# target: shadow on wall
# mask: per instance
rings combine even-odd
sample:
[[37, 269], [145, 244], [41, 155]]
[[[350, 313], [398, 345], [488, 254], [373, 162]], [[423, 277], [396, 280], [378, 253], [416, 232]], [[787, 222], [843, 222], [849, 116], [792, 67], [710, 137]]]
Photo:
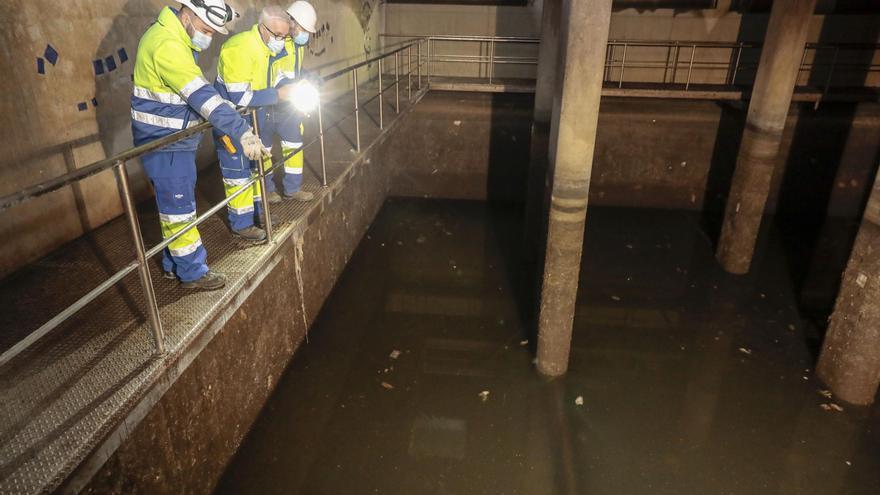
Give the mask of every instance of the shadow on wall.
[[[527, 333], [521, 337], [535, 343], [539, 305], [540, 280], [529, 275], [536, 273], [535, 262], [527, 257], [523, 249], [525, 245], [521, 235], [525, 230], [525, 210], [531, 142], [531, 126], [533, 118], [534, 98], [513, 98], [500, 94], [493, 94], [490, 110], [489, 150], [486, 199], [489, 205], [490, 222], [487, 226], [487, 236], [499, 245], [509, 247], [500, 251], [506, 255], [498, 262], [503, 264], [517, 303], [520, 325]], [[496, 8], [495, 33], [500, 36], [510, 35], [521, 31], [519, 16], [504, 15], [504, 8]], [[501, 220], [509, 208], [515, 208], [521, 213], [515, 216], [523, 223], [512, 229], [505, 226]], [[540, 27], [543, 5], [530, 5], [538, 2], [531, 0], [528, 7], [520, 7], [529, 10], [537, 17], [532, 24]]]
[[[800, 104], [798, 121], [784, 169], [777, 207], [777, 224], [782, 234], [788, 262], [789, 273], [802, 315], [812, 320], [823, 335], [839, 289], [841, 275], [849, 258], [862, 214], [855, 218], [840, 218], [841, 212], [854, 203], [859, 213], [864, 209], [880, 156], [880, 146], [872, 156], [854, 155], [850, 148], [865, 138], [874, 143], [876, 136], [863, 136], [855, 131], [854, 124], [863, 105], [855, 103], [819, 105]], [[880, 18], [866, 15], [857, 26], [846, 20], [847, 16], [825, 16], [818, 43], [833, 43], [854, 39], [875, 40], [880, 32]], [[866, 67], [873, 61], [874, 51], [855, 52], [845, 63], [853, 67], [846, 73], [834, 74], [848, 85], [861, 86], [871, 74]], [[808, 85], [821, 88], [830, 80], [828, 69], [834, 61], [834, 50], [823, 50], [816, 54], [815, 69], [809, 74]], [[820, 335], [811, 344], [812, 351], [819, 353]]]

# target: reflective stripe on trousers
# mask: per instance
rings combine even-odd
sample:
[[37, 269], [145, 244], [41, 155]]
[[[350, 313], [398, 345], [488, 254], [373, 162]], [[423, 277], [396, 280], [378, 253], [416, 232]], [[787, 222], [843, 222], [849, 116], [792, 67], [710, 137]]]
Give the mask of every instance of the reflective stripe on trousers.
[[[148, 153], [142, 157], [143, 166], [154, 187], [160, 219], [160, 225], [163, 238], [167, 238], [183, 229], [196, 217], [195, 190], [196, 178], [195, 151], [178, 151]], [[163, 253], [163, 269], [167, 272], [174, 272], [182, 282], [195, 281], [208, 272], [207, 253], [202, 243], [198, 229], [193, 227], [172, 242]]]

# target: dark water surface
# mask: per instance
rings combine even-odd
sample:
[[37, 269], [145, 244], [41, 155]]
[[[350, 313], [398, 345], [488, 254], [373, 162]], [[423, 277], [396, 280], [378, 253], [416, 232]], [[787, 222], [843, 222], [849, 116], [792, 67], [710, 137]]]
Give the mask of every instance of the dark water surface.
[[486, 203], [392, 200], [385, 205], [324, 307], [310, 334], [310, 343], [301, 347], [219, 485], [218, 493], [385, 494], [880, 494], [880, 417], [846, 407], [842, 413], [820, 407], [830, 402], [812, 376], [817, 329], [799, 314], [779, 236], [765, 236], [749, 277], [728, 277], [713, 260], [711, 245], [699, 229], [697, 213], [591, 208], [588, 222], [570, 371], [565, 378], [547, 383], [535, 374], [532, 362], [530, 268], [521, 262], [521, 211], [514, 207], [490, 207]]

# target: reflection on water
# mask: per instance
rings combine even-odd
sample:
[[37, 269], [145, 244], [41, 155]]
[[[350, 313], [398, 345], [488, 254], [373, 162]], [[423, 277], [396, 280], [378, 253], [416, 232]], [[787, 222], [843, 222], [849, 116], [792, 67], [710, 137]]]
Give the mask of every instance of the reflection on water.
[[219, 493], [554, 494], [726, 493], [880, 494], [880, 419], [860, 410], [826, 411], [819, 406], [828, 402], [812, 377], [812, 358], [806, 342], [816, 330], [798, 315], [779, 243], [772, 231], [760, 245], [752, 276], [735, 278], [724, 274], [715, 264], [709, 244], [698, 228], [699, 216], [688, 213], [592, 208], [589, 216], [569, 376], [547, 383], [533, 371], [529, 328], [531, 268], [519, 262], [521, 211], [478, 203], [395, 200], [385, 206], [325, 305], [310, 335], [311, 342], [300, 349], [218, 487]]

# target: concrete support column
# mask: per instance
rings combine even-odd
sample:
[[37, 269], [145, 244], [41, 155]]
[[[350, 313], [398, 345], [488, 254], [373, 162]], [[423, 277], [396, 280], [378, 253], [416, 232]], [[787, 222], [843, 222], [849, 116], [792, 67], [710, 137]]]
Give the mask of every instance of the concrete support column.
[[540, 374], [559, 377], [567, 372], [584, 230], [601, 92], [604, 59], [610, 24], [611, 0], [562, 0], [561, 24], [560, 69], [553, 106], [550, 144], [553, 167], [547, 241], [541, 297], [537, 351], [537, 367]]
[[746, 124], [728, 199], [716, 257], [728, 272], [739, 274], [748, 273], [767, 198], [785, 124], [812, 15], [816, 0], [774, 0], [749, 106]]
[[824, 341], [817, 368], [818, 378], [828, 386], [835, 396], [851, 404], [868, 405], [874, 401], [880, 384], [880, 173], [874, 184], [852, 252]]
[[557, 85], [559, 58], [559, 44], [561, 0], [545, 0], [543, 6], [541, 37], [539, 48], [533, 121], [531, 130], [530, 155], [525, 216], [525, 235], [531, 257], [535, 256], [542, 242], [543, 234], [543, 224], [548, 158], [548, 143], [552, 113], [553, 98]]

